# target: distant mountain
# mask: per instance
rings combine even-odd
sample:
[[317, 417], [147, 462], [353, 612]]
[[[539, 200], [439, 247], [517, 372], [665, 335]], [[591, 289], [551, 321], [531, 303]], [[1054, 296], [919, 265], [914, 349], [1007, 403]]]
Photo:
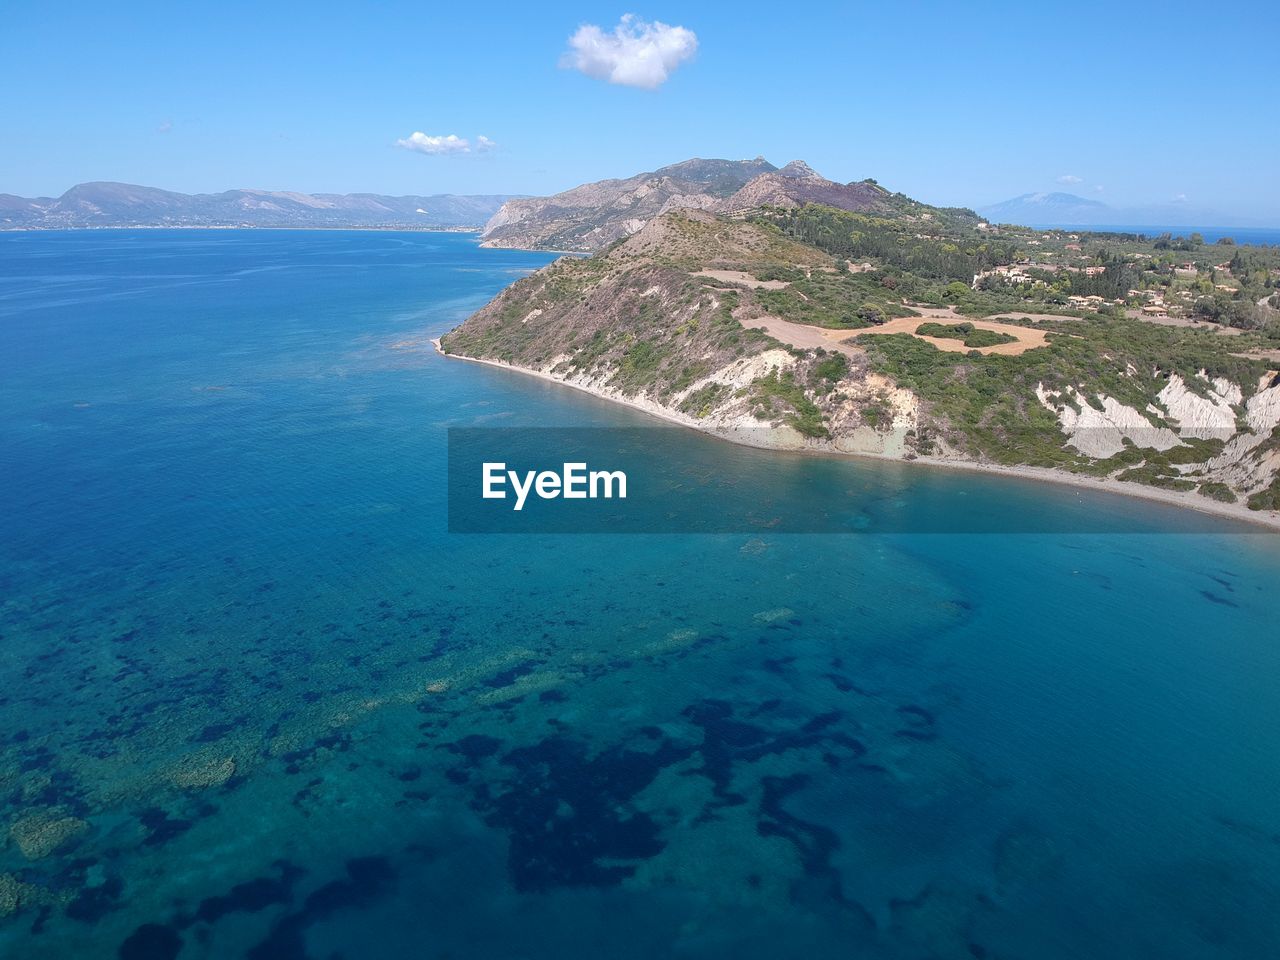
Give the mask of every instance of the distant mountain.
[[372, 194], [320, 194], [242, 189], [213, 194], [183, 194], [149, 187], [111, 182], [93, 182], [76, 185], [57, 198], [25, 198], [0, 193], [0, 228], [61, 228], [155, 226], [346, 227], [415, 227], [438, 228], [476, 227], [488, 220], [511, 195], [458, 196], [454, 195], [410, 196], [387, 196]]
[[842, 184], [823, 178], [802, 161], [794, 161], [779, 169], [761, 157], [747, 160], [693, 159], [627, 178], [588, 183], [550, 197], [515, 200], [505, 204], [486, 225], [483, 235], [486, 246], [593, 252], [640, 231], [649, 221], [674, 208], [696, 208], [719, 214], [737, 214], [766, 205], [789, 207], [818, 203], [854, 211], [888, 208], [887, 192], [870, 182]]
[[1061, 192], [1046, 193], [1028, 193], [1000, 203], [978, 208], [976, 212], [994, 223], [1002, 223], [1036, 225], [1058, 224], [1063, 225], [1097, 225], [1120, 222], [1114, 218], [1119, 214], [1104, 203]]
[[1063, 226], [1106, 228], [1145, 226], [1149, 230], [1162, 228], [1193, 227], [1267, 226], [1265, 221], [1233, 216], [1180, 201], [1120, 208], [1066, 193], [1028, 193], [1003, 202], [979, 208], [977, 213], [994, 223], [1021, 224], [1036, 227]]

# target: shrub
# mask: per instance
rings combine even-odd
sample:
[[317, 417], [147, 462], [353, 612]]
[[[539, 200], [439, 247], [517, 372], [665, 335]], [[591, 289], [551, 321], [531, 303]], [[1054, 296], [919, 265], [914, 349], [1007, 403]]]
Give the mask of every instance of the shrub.
[[1017, 342], [1017, 338], [1011, 334], [987, 329], [975, 328], [973, 324], [965, 322], [950, 325], [931, 322], [919, 324], [916, 331], [918, 335], [938, 338], [960, 340], [965, 347], [974, 348], [993, 346], [1000, 344]]
[[1217, 482], [1206, 482], [1199, 485], [1198, 492], [1202, 495], [1219, 502], [1230, 503], [1236, 503], [1238, 498], [1235, 493], [1225, 484]]
[[824, 423], [821, 411], [795, 379], [791, 370], [781, 375], [775, 370], [753, 382], [752, 405], [756, 412], [766, 417], [778, 416], [777, 403], [790, 408], [791, 412], [782, 414], [782, 420], [807, 437], [829, 437], [830, 433]]

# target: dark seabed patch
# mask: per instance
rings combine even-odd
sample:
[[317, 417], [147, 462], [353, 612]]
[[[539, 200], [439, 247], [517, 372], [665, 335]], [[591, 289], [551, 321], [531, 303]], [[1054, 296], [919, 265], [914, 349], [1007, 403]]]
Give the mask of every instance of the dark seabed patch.
[[247, 960], [309, 960], [304, 937], [308, 928], [344, 910], [366, 906], [388, 893], [396, 875], [389, 861], [385, 857], [369, 856], [349, 860], [346, 865], [346, 878], [329, 882], [309, 895], [300, 910], [286, 915], [274, 925], [269, 936], [249, 951]]
[[141, 926], [122, 943], [118, 951], [119, 960], [176, 960], [183, 947], [182, 937], [171, 928], [160, 924], [149, 923]]
[[658, 825], [650, 815], [626, 809], [628, 804], [664, 768], [688, 757], [692, 751], [657, 734], [643, 750], [613, 745], [591, 758], [586, 742], [554, 735], [533, 746], [513, 750], [502, 756], [502, 764], [513, 770], [513, 776], [500, 784], [486, 783], [477, 789], [472, 803], [491, 825], [504, 829], [510, 838], [509, 869], [512, 883], [519, 892], [544, 891], [557, 886], [611, 886], [634, 874], [634, 861], [650, 858], [664, 849]]
[[229, 914], [238, 912], [255, 913], [274, 905], [283, 905], [292, 901], [294, 888], [306, 871], [288, 862], [282, 862], [277, 865], [280, 875], [276, 877], [262, 877], [235, 885], [227, 894], [206, 898], [199, 905], [193, 919], [203, 923], [214, 923]]

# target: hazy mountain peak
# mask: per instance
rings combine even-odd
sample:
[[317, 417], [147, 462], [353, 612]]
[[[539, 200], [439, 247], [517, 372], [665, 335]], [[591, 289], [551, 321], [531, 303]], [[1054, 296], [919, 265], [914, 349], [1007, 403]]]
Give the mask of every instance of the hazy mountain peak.
[[1109, 227], [1129, 225], [1180, 226], [1195, 224], [1218, 226], [1249, 225], [1250, 221], [1211, 210], [1193, 206], [1181, 201], [1122, 207], [1114, 207], [1099, 201], [1061, 192], [1033, 192], [1023, 194], [1003, 202], [979, 208], [977, 212], [993, 222], [1046, 226]]
[[1062, 192], [1033, 192], [1020, 195], [1009, 200], [979, 208], [977, 212], [993, 222], [1033, 224], [1057, 223], [1068, 224], [1095, 224], [1110, 221], [1115, 222], [1114, 212], [1105, 203]]
[[1063, 192], [1036, 192], [1022, 195], [1014, 200], [1021, 202], [1040, 204], [1046, 206], [1081, 206], [1095, 208], [1105, 208], [1106, 204], [1098, 201]]

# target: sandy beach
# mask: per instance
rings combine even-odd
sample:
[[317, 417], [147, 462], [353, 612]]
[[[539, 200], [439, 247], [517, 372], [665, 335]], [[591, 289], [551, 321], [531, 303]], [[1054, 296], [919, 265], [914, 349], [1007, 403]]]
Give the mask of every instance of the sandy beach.
[[750, 441], [750, 437], [767, 435], [764, 429], [746, 434], [710, 429], [702, 422], [650, 401], [615, 396], [535, 370], [499, 361], [445, 353], [438, 338], [433, 338], [430, 343], [442, 357], [481, 364], [533, 377], [639, 410], [663, 420], [742, 445], [791, 450], [799, 453], [884, 460], [924, 467], [972, 471], [1051, 483], [1164, 503], [1249, 524], [1265, 530], [1280, 531], [1280, 511], [1253, 511], [1241, 503], [1226, 503], [1210, 500], [1192, 491], [1173, 491], [1129, 482], [1078, 475], [1055, 469], [1029, 466], [1011, 466], [971, 460], [921, 456], [911, 459], [867, 453], [853, 453], [816, 445], [793, 446], [773, 445]]

